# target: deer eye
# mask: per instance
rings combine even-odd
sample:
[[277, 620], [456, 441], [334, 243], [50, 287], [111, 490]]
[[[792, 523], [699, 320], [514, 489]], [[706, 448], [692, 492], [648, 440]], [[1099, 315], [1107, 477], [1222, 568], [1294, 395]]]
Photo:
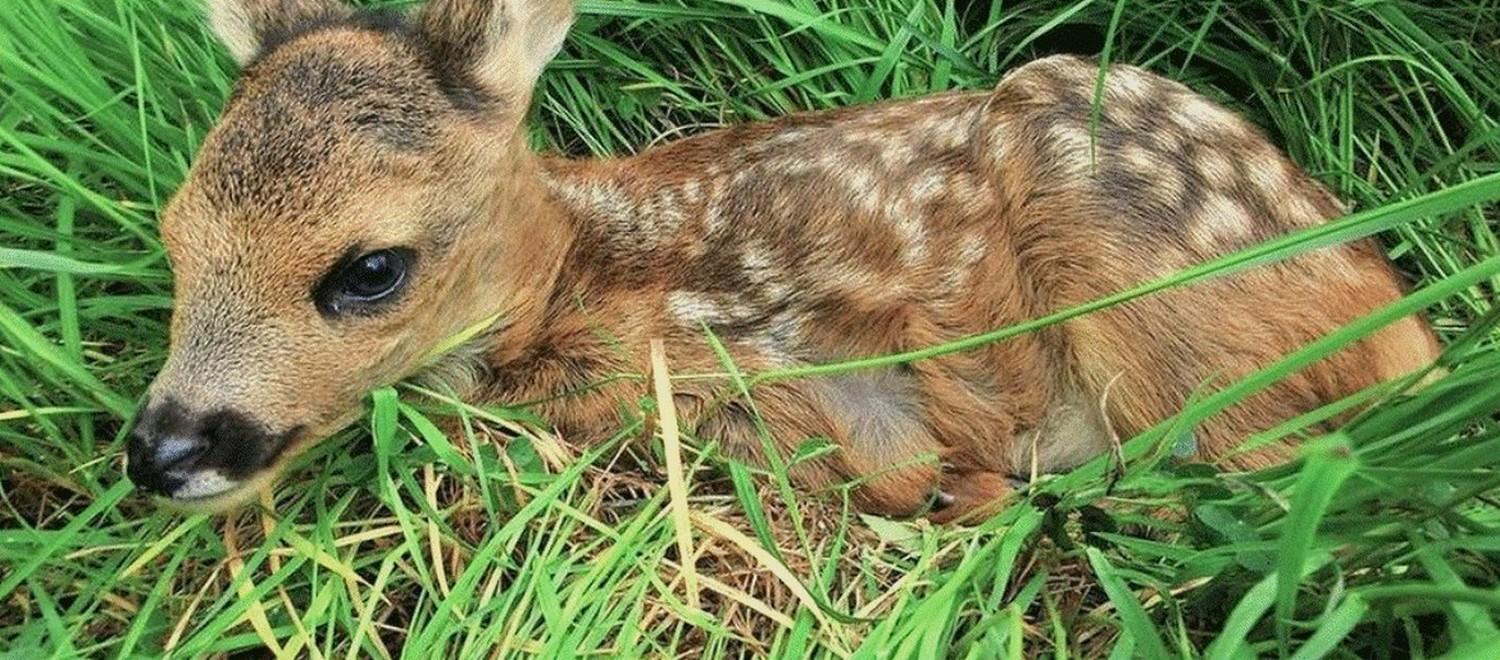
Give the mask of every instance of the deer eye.
[[343, 292], [346, 296], [363, 300], [375, 300], [391, 295], [405, 277], [404, 261], [399, 253], [392, 250], [380, 250], [361, 257], [346, 269], [343, 285]]
[[366, 308], [393, 298], [402, 288], [406, 281], [413, 254], [408, 248], [391, 248], [373, 251], [356, 257], [347, 256], [332, 268], [314, 290], [314, 300], [320, 311], [327, 315], [339, 315], [357, 308]]

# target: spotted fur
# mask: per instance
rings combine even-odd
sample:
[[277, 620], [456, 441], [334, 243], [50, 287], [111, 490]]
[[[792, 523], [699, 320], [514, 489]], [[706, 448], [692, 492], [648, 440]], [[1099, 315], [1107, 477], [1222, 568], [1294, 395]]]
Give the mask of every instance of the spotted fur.
[[[639, 383], [612, 376], [646, 371], [647, 341], [663, 337], [676, 373], [719, 371], [702, 329], [712, 329], [744, 371], [774, 369], [916, 349], [1045, 315], [1338, 216], [1342, 205], [1240, 117], [1185, 87], [1133, 66], [1110, 67], [1094, 126], [1095, 62], [1051, 57], [1012, 70], [993, 91], [940, 94], [726, 128], [614, 160], [575, 160], [528, 152], [520, 116], [541, 67], [556, 51], [572, 15], [566, 0], [436, 0], [413, 19], [377, 19], [319, 0], [218, 0], [220, 31], [247, 67], [235, 94], [166, 215], [163, 231], [179, 277], [171, 358], [152, 390], [196, 410], [235, 409], [272, 434], [296, 428], [298, 449], [348, 422], [368, 388], [413, 374], [425, 352], [459, 330], [499, 312], [501, 321], [449, 363], [476, 401], [529, 402], [569, 440], [591, 443], [616, 431], [622, 406], [644, 394]], [[684, 422], [735, 457], [761, 461], [757, 414], [787, 456], [808, 438], [827, 438], [838, 450], [792, 468], [794, 479], [809, 489], [860, 479], [859, 500], [868, 510], [903, 515], [922, 511], [937, 491], [949, 518], [1004, 499], [1014, 478], [1068, 467], [1174, 413], [1198, 387], [1244, 375], [1400, 296], [1401, 281], [1373, 243], [1358, 242], [1153, 296], [976, 350], [879, 370], [763, 384], [747, 403], [720, 382], [696, 379], [675, 384]], [[1438, 347], [1423, 320], [1405, 319], [1204, 422], [1199, 450], [1236, 468], [1258, 467], [1287, 456], [1285, 446], [1229, 457], [1245, 435], [1431, 362]], [[321, 319], [306, 296], [308, 285], [351, 245], [409, 245], [421, 255], [409, 290], [396, 306], [369, 319]]]

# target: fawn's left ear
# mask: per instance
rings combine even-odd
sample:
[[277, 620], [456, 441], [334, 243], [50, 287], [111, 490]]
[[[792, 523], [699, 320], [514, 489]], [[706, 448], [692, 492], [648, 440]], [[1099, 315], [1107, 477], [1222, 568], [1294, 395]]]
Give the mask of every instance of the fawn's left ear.
[[560, 49], [574, 16], [573, 0], [430, 0], [422, 10], [420, 20], [422, 33], [438, 56], [438, 64], [451, 80], [473, 87], [485, 96], [511, 107], [525, 108], [542, 70]]
[[255, 59], [268, 45], [291, 37], [310, 24], [344, 18], [352, 15], [353, 10], [341, 0], [208, 0], [207, 6], [210, 25], [238, 63], [243, 66]]

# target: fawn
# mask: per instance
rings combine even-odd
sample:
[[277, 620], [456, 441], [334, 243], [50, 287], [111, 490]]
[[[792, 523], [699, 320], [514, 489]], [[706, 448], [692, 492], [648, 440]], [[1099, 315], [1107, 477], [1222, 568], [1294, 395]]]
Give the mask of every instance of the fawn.
[[[1059, 55], [1011, 70], [993, 91], [949, 93], [734, 126], [617, 159], [577, 160], [531, 153], [523, 125], [537, 78], [563, 42], [574, 12], [569, 0], [433, 0], [412, 15], [354, 10], [335, 0], [212, 0], [210, 22], [244, 72], [160, 226], [176, 277], [169, 358], [150, 389], [127, 450], [128, 474], [143, 489], [211, 511], [241, 502], [306, 447], [360, 417], [365, 393], [419, 372], [430, 349], [486, 318], [496, 322], [438, 364], [473, 402], [531, 402], [564, 438], [589, 443], [619, 429], [621, 408], [646, 388], [610, 375], [647, 371], [646, 342], [663, 338], [677, 372], [721, 371], [703, 328], [716, 332], [741, 370], [766, 370], [904, 351], [1032, 319], [1340, 215], [1342, 205], [1246, 121], [1179, 84], [1130, 66], [1110, 66], [1092, 125], [1097, 63]], [[764, 383], [753, 391], [753, 406], [709, 379], [678, 382], [674, 399], [684, 424], [737, 459], [761, 459], [757, 415], [787, 456], [809, 437], [827, 438], [837, 450], [792, 466], [791, 478], [809, 490], [864, 477], [853, 496], [867, 512], [950, 519], [1005, 500], [1017, 478], [1072, 467], [1173, 413], [1204, 383], [1243, 375], [1400, 296], [1403, 283], [1378, 248], [1369, 241], [1327, 249], [1138, 300], [972, 351], [892, 367]], [[1373, 384], [1411, 373], [1434, 361], [1439, 346], [1426, 322], [1411, 316], [1260, 392], [1197, 428], [1198, 451], [1233, 468], [1255, 468], [1289, 457], [1285, 445], [1229, 456], [1243, 437]]]

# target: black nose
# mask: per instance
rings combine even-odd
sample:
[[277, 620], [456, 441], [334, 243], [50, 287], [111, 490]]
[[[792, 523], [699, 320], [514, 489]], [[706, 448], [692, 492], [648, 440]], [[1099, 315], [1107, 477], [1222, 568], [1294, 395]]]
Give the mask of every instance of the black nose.
[[170, 495], [181, 487], [204, 455], [210, 443], [201, 435], [201, 426], [178, 402], [168, 399], [155, 404], [148, 403], [138, 416], [136, 426], [127, 441], [127, 475], [139, 488], [155, 494]]
[[237, 482], [267, 466], [284, 447], [292, 433], [272, 434], [248, 416], [232, 409], [216, 408], [206, 412], [198, 412], [170, 397], [163, 397], [159, 400], [148, 402], [141, 412], [127, 443], [127, 475], [139, 488], [157, 494], [181, 497], [197, 497], [225, 483]]

